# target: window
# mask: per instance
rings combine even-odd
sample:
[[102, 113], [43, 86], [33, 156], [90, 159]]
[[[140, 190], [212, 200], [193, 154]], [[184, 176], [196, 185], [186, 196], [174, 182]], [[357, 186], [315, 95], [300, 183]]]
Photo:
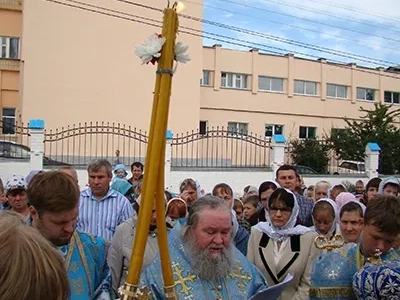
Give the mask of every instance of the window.
[[199, 121], [199, 134], [204, 135], [206, 135], [208, 130], [208, 121]]
[[295, 94], [308, 95], [317, 95], [317, 83], [315, 82], [298, 80], [294, 80], [294, 92]]
[[16, 115], [15, 117], [16, 109], [14, 108], [3, 108], [2, 111], [2, 134], [15, 134], [15, 127]]
[[283, 125], [267, 124], [265, 126], [265, 137], [271, 137], [276, 134], [283, 134]]
[[312, 139], [316, 137], [316, 127], [310, 127], [300, 126], [299, 129], [299, 138], [304, 139]]
[[258, 79], [258, 88], [261, 92], [262, 91], [283, 92], [284, 79], [280, 78], [268, 77], [263, 76], [259, 76]]
[[200, 80], [200, 84], [204, 86], [210, 86], [210, 84], [211, 72], [208, 70], [203, 70], [202, 72], [203, 76], [202, 74], [202, 79]]
[[385, 103], [398, 104], [400, 103], [400, 93], [398, 92], [385, 91], [384, 94], [384, 101]]
[[327, 97], [346, 99], [347, 99], [347, 86], [331, 84], [327, 84]]
[[348, 129], [345, 128], [332, 128], [331, 131], [331, 136], [337, 138], [339, 138], [346, 134], [346, 130]]
[[19, 57], [19, 38], [15, 37], [0, 37], [1, 51], [0, 59], [1, 58], [18, 59]]
[[221, 87], [232, 88], [243, 89], [247, 89], [247, 87], [248, 75], [243, 74], [225, 73], [221, 73]]
[[375, 101], [375, 91], [374, 89], [362, 88], [357, 87], [357, 95], [356, 95], [358, 100]]
[[247, 135], [248, 131], [248, 125], [247, 123], [233, 122], [228, 122], [228, 134], [231, 135]]

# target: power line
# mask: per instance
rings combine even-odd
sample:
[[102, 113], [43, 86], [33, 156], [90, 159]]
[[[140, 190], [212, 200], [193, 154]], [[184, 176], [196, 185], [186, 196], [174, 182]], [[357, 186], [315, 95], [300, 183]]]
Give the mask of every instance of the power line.
[[[393, 62], [385, 60], [377, 59], [369, 57], [346, 52], [337, 50], [332, 50], [328, 48], [318, 46], [300, 42], [293, 40], [279, 37], [272, 35], [250, 30], [247, 29], [225, 24], [196, 17], [184, 14], [180, 14], [181, 17], [203, 23], [237, 32], [246, 34], [252, 36], [258, 37], [304, 48], [325, 53], [330, 54], [336, 56], [349, 58], [373, 64], [382, 62], [389, 66], [398, 65], [398, 63]], [[121, 2], [139, 7], [157, 11], [162, 11], [161, 9], [150, 6], [144, 4], [133, 2], [126, 0], [115, 0], [113, 1]], [[300, 53], [303, 55], [307, 55], [308, 54]]]
[[[280, 1], [272, 0], [264, 0], [266, 1], [277, 4], [277, 5], [281, 5], [295, 8], [300, 10], [312, 12], [317, 14], [324, 15], [335, 18], [335, 19], [339, 19], [354, 23], [361, 24], [365, 26], [375, 27], [381, 29], [398, 33], [400, 33], [400, 31], [390, 27], [382, 25], [372, 24], [371, 22], [367, 22], [353, 19], [341, 16], [321, 10], [319, 10], [307, 7], [301, 6], [297, 4], [289, 3], [285, 1], [281, 0]], [[400, 40], [396, 40], [399, 41], [400, 43]]]
[[[64, 2], [56, 0], [43, 0], [48, 2], [52, 2], [56, 4], [62, 5], [81, 10], [103, 15], [134, 22], [159, 28], [162, 22], [154, 19], [140, 16], [137, 16], [123, 12], [89, 4], [73, 0], [65, 0]], [[251, 46], [252, 42], [247, 42], [247, 44], [236, 43], [231, 41], [232, 37], [226, 37], [226, 40], [219, 38], [210, 37], [207, 35], [212, 35], [223, 36], [212, 33], [208, 33], [198, 34], [190, 32], [184, 30], [180, 30], [180, 32], [186, 34], [199, 37], [212, 39], [218, 41], [224, 42], [230, 44], [248, 48], [255, 48]], [[139, 20], [135, 19], [131, 17], [127, 17], [111, 14], [113, 13], [99, 11], [93, 8], [109, 11], [124, 15], [130, 15], [137, 18], [141, 19], [145, 19], [147, 21]], [[379, 75], [372, 70], [356, 68], [355, 71], [376, 75]], [[380, 76], [394, 79], [399, 80], [400, 78], [397, 76], [386, 74], [380, 74]], [[335, 64], [336, 67], [347, 69], [353, 69], [347, 65], [339, 64]], [[265, 49], [260, 48], [259, 50], [280, 55], [284, 53], [270, 51]], [[67, 2], [78, 3], [85, 6], [92, 7], [90, 8], [84, 7], [73, 4], [64, 3]], [[201, 30], [185, 27], [190, 30], [202, 32]], [[264, 47], [269, 48], [269, 45]], [[150, 21], [151, 23], [147, 22]]]
[[[275, 20], [271, 20], [252, 15], [246, 14], [242, 12], [238, 11], [229, 10], [224, 8], [214, 6], [200, 3], [188, 0], [185, 0], [185, 3], [191, 3], [197, 5], [207, 7], [216, 10], [224, 12], [231, 13], [235, 15], [240, 15], [248, 17], [254, 19], [259, 19], [265, 22], [266, 22], [283, 25], [284, 26], [295, 28], [320, 34], [322, 35], [329, 36], [333, 37], [337, 39], [346, 40], [353, 42], [355, 42], [361, 45], [365, 45], [365, 42], [348, 37], [336, 35], [328, 33], [324, 33], [320, 31], [313, 29], [305, 27], [295, 25], [291, 24], [287, 24]], [[389, 49], [393, 50], [398, 51], [398, 48], [391, 47], [389, 46], [385, 46], [385, 49]], [[374, 45], [379, 47], [383, 46], [376, 43], [370, 42], [367, 43], [370, 45]]]
[[239, 6], [265, 11], [274, 14], [276, 14], [296, 19], [303, 21], [334, 28], [340, 29], [346, 31], [352, 32], [364, 35], [366, 36], [382, 38], [387, 40], [391, 40], [396, 42], [400, 42], [400, 40], [393, 39], [386, 37], [372, 34], [340, 26], [337, 25], [327, 24], [323, 22], [312, 20], [305, 18], [299, 17], [289, 14], [267, 9], [263, 7], [259, 7], [250, 5], [235, 1], [229, 0], [215, 0], [217, 1], [221, 1], [225, 3], [230, 3], [235, 4]]
[[330, 1], [318, 0], [305, 0], [307, 1], [333, 7], [340, 8], [340, 9], [355, 12], [359, 14], [367, 15], [381, 18], [389, 20], [393, 22], [400, 22], [399, 18], [396, 18], [392, 17], [382, 14], [378, 14], [374, 12], [366, 10], [361, 9], [357, 9], [353, 7], [349, 6], [342, 5], [335, 3], [331, 3]]

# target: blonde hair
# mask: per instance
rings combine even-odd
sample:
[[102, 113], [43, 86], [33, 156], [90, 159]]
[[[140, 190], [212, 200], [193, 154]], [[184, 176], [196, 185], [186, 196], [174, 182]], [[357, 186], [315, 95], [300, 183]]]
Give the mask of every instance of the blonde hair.
[[64, 262], [59, 252], [53, 248], [47, 240], [34, 228], [23, 224], [20, 217], [16, 214], [12, 212], [0, 212], [0, 256], [2, 259], [0, 261], [0, 299], [15, 300], [64, 300], [69, 299], [70, 293], [68, 278], [67, 273], [64, 266]]

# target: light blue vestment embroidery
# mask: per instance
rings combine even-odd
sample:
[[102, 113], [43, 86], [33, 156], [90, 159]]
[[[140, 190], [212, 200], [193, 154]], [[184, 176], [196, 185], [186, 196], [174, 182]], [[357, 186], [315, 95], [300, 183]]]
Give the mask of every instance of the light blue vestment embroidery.
[[[247, 259], [240, 251], [233, 247], [234, 255], [234, 260], [233, 269], [225, 279], [217, 282], [210, 283], [201, 279], [196, 275], [191, 272], [191, 264], [183, 249], [182, 242], [179, 234], [169, 235], [169, 245], [172, 268], [176, 285], [176, 289], [179, 299], [200, 299], [204, 300], [208, 299], [245, 300], [267, 287], [266, 281], [264, 277]], [[162, 300], [166, 299], [163, 293], [163, 284], [162, 273], [159, 254], [152, 264], [146, 268], [142, 274], [140, 286], [146, 286], [152, 291], [153, 299]]]

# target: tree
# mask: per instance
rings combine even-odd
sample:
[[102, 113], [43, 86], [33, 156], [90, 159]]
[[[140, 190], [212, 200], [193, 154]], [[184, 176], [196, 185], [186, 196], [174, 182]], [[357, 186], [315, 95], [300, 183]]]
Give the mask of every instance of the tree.
[[291, 143], [292, 148], [290, 154], [294, 164], [307, 166], [310, 167], [319, 173], [326, 173], [329, 160], [328, 152], [330, 148], [329, 144], [319, 141], [315, 139], [307, 139], [303, 140], [293, 140]]
[[394, 124], [395, 120], [400, 116], [400, 109], [392, 109], [392, 106], [379, 103], [376, 102], [373, 109], [365, 109], [361, 106], [359, 110], [362, 115], [360, 116], [361, 120], [357, 121], [344, 118], [347, 126], [344, 130], [340, 130], [333, 128], [328, 139], [333, 149], [336, 153], [339, 159], [364, 161], [365, 155], [365, 148], [368, 142], [376, 142], [381, 147], [379, 172], [383, 174], [392, 174], [400, 169], [400, 158], [397, 153], [400, 146], [400, 130]]

